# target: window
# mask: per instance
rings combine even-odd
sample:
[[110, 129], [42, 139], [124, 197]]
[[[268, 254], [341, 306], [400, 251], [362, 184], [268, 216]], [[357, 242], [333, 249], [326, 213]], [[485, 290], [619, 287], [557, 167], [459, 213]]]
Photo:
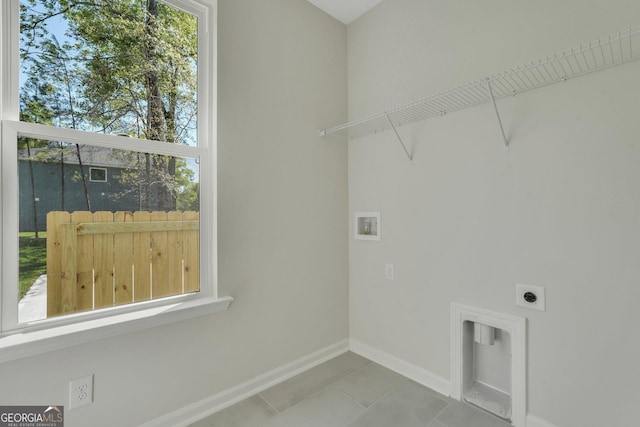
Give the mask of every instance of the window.
[[95, 182], [107, 182], [107, 169], [105, 168], [90, 167], [90, 181]]
[[[2, 141], [2, 261], [1, 336], [120, 315], [180, 303], [190, 306], [216, 299], [214, 266], [215, 252], [215, 191], [214, 132], [210, 92], [213, 87], [208, 26], [213, 11], [192, 0], [118, 0], [70, 3], [62, 0], [8, 0], [2, 2]], [[30, 289], [47, 295], [37, 303], [25, 298]], [[87, 182], [101, 182], [105, 185], [89, 186]]]

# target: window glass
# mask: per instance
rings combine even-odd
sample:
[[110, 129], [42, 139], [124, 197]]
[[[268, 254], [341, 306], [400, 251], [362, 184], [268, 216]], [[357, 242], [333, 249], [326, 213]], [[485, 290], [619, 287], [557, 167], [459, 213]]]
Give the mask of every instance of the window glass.
[[67, 0], [22, 0], [20, 6], [20, 120], [82, 130], [111, 134], [123, 134], [139, 138], [195, 146], [197, 142], [197, 65], [198, 59], [197, 20], [195, 16], [157, 0], [118, 0], [83, 2], [71, 2]]
[[95, 182], [106, 182], [107, 180], [107, 169], [103, 168], [97, 168], [91, 167], [90, 170], [90, 181]]
[[[190, 0], [3, 0], [2, 40], [2, 68], [2, 232], [3, 236], [2, 277], [3, 281], [0, 333], [38, 329], [46, 326], [29, 322], [48, 319], [51, 327], [161, 306], [174, 301], [185, 302], [185, 309], [216, 294], [212, 263], [200, 264], [200, 257], [215, 258], [214, 189], [215, 164], [211, 162], [215, 118], [200, 122], [197, 117], [207, 117], [211, 101], [208, 88], [213, 78], [207, 59], [211, 38], [207, 30], [208, 8]], [[121, 306], [130, 307], [78, 316], [64, 316]], [[168, 302], [155, 300], [183, 295]]]
[[[20, 289], [19, 320], [25, 322], [61, 315], [199, 291], [199, 166], [195, 159], [175, 157], [87, 145], [18, 138], [18, 148], [20, 253], [19, 260]], [[87, 185], [91, 165], [100, 165], [96, 170], [106, 173], [111, 177], [103, 186]]]

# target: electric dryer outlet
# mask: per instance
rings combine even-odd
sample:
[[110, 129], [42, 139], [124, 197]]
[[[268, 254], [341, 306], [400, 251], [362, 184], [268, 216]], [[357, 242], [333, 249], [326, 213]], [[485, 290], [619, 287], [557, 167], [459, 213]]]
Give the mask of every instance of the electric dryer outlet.
[[546, 311], [545, 294], [545, 288], [543, 287], [520, 284], [516, 284], [516, 305], [526, 308], [541, 311]]

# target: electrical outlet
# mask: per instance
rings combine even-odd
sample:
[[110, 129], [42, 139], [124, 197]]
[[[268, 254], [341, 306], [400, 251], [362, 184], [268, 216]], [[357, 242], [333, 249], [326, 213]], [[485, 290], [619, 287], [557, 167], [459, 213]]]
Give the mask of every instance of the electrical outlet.
[[385, 263], [385, 278], [392, 281], [395, 280], [395, 265], [391, 263], [387, 263], [386, 265]]
[[516, 284], [516, 305], [540, 311], [546, 311], [545, 302], [545, 288], [543, 287], [533, 286], [521, 284]]
[[69, 396], [69, 409], [73, 409], [93, 403], [93, 374], [88, 376], [70, 381], [69, 386], [70, 395]]

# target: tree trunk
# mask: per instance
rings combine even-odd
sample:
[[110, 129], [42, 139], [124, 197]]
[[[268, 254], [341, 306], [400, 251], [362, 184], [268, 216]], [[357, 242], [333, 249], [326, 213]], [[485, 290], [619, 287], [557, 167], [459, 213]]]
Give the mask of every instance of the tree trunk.
[[[71, 84], [71, 79], [66, 60], [62, 59], [60, 61], [64, 69], [67, 93], [67, 99], [69, 106], [69, 111], [72, 121], [72, 129], [76, 129], [77, 127], [75, 112], [73, 101], [73, 92]], [[84, 171], [80, 148], [79, 144], [76, 144], [76, 153], [79, 164], [80, 173], [83, 185], [83, 189], [87, 208], [88, 211], [91, 211], [91, 207], [87, 184], [87, 180]], [[53, 40], [55, 42], [56, 48], [60, 51], [62, 50], [57, 39], [54, 35]], [[64, 155], [63, 160], [64, 162]]]
[[30, 176], [31, 191], [32, 195], [33, 213], [33, 225], [35, 234], [35, 238], [39, 238], [38, 219], [37, 203], [35, 195], [35, 183], [32, 163], [31, 156], [30, 145], [30, 141], [31, 140], [27, 139], [27, 149], [28, 161]]
[[60, 159], [61, 177], [61, 206], [60, 210], [63, 211], [65, 210], [65, 170], [64, 147], [61, 141], [59, 144], [60, 149], [60, 153], [61, 161]]
[[81, 155], [80, 148], [79, 144], [76, 144], [76, 152], [78, 161], [83, 185], [83, 189], [85, 197], [87, 209], [89, 211], [91, 211], [91, 206], [90, 199], [88, 191], [86, 175], [85, 174]]
[[[158, 5], [157, 0], [147, 0], [147, 15], [145, 23], [145, 51], [147, 66], [146, 76], [147, 96], [147, 122], [146, 137], [151, 140], [166, 141], [165, 117], [160, 84], [158, 57], [158, 27], [157, 23], [158, 13]], [[153, 168], [158, 168], [153, 175], [159, 176], [157, 193], [159, 209], [168, 211], [168, 196], [169, 192], [164, 177], [168, 172], [166, 162], [162, 161], [160, 157], [156, 157]], [[148, 206], [151, 198], [150, 190], [151, 184], [146, 182], [146, 196]], [[147, 173], [148, 181], [151, 174]], [[147, 162], [147, 172], [149, 166]]]
[[145, 46], [145, 51], [147, 66], [146, 76], [147, 94], [147, 139], [161, 141], [165, 140], [163, 105], [162, 106], [161, 90], [159, 82], [158, 58], [158, 30], [157, 26], [158, 8], [157, 0], [147, 0], [147, 16], [145, 22], [145, 33], [146, 37]]

